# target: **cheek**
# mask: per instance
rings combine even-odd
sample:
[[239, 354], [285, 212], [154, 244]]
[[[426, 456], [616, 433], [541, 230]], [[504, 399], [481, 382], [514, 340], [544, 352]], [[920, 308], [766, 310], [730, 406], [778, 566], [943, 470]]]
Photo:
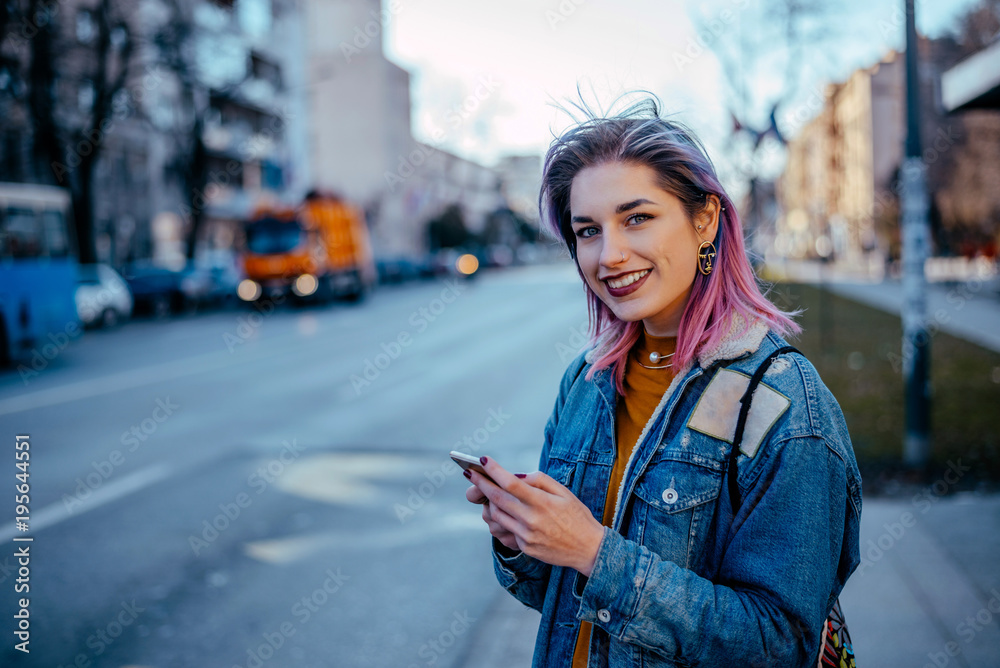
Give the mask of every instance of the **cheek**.
[[596, 280], [596, 275], [598, 271], [600, 251], [596, 244], [589, 244], [585, 246], [578, 244], [577, 249], [577, 262], [583, 274], [590, 280]]

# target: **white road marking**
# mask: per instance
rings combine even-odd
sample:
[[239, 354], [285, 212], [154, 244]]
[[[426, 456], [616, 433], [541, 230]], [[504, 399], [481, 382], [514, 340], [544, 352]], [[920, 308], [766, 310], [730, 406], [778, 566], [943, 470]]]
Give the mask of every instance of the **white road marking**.
[[31, 514], [29, 522], [29, 532], [21, 532], [17, 530], [16, 524], [12, 522], [0, 528], [0, 542], [6, 542], [17, 536], [33, 535], [45, 529], [136, 492], [170, 476], [174, 471], [173, 467], [162, 463], [158, 463], [130, 474], [111, 482], [107, 482], [91, 492], [90, 496], [83, 500], [71, 510], [67, 508], [67, 504], [61, 500]]
[[[250, 361], [255, 362], [298, 350], [297, 346], [285, 345], [275, 345], [269, 349], [259, 352], [254, 358], [236, 357], [225, 351], [216, 351], [180, 360], [175, 360], [137, 369], [132, 369], [97, 378], [83, 380], [61, 386], [28, 393], [6, 399], [0, 400], [0, 416], [59, 404], [144, 386], [183, 377], [221, 369]], [[289, 342], [298, 337], [288, 337]]]

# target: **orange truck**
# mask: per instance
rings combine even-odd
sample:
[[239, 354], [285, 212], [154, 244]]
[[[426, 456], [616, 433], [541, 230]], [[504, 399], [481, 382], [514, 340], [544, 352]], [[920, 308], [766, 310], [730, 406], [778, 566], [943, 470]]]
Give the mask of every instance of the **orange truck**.
[[259, 206], [245, 225], [245, 242], [242, 255], [245, 278], [239, 285], [238, 294], [243, 301], [254, 302], [265, 296], [272, 298], [281, 296], [303, 301], [329, 301], [336, 298], [358, 301], [375, 287], [377, 276], [369, 235], [363, 214], [358, 207], [336, 196], [312, 191], [298, 207]]

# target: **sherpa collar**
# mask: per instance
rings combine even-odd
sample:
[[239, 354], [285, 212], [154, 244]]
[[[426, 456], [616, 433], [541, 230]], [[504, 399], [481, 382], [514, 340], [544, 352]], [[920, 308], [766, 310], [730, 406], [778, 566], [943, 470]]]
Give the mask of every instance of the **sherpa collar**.
[[[721, 359], [733, 359], [757, 350], [769, 331], [767, 323], [757, 316], [748, 330], [744, 334], [742, 330], [746, 325], [746, 319], [735, 312], [730, 319], [730, 328], [719, 344], [712, 349], [699, 352], [696, 356], [700, 365], [704, 369]], [[646, 437], [647, 433], [656, 422], [659, 414], [693, 366], [693, 360], [689, 362], [677, 371], [639, 436], [637, 443], [642, 444]], [[594, 377], [598, 391], [602, 394], [610, 410], [614, 411], [617, 400], [617, 393], [613, 386], [608, 366]], [[615, 345], [612, 337], [605, 335], [585, 355], [585, 362], [592, 363]], [[624, 479], [619, 487], [613, 517], [614, 530], [618, 529], [619, 515], [623, 494], [627, 486]], [[639, 448], [635, 447], [631, 449], [624, 473], [628, 475]], [[628, 479], [633, 479], [641, 472], [632, 472]]]
[[[730, 319], [730, 329], [717, 346], [712, 349], [700, 351], [697, 355], [698, 361], [702, 368], [706, 368], [718, 360], [737, 358], [746, 353], [756, 351], [769, 330], [767, 322], [757, 316], [747, 332], [742, 333], [746, 321], [739, 313], [733, 313]], [[598, 340], [592, 349], [585, 354], [585, 362], [592, 364], [611, 349], [615, 343], [613, 333], [606, 331]]]

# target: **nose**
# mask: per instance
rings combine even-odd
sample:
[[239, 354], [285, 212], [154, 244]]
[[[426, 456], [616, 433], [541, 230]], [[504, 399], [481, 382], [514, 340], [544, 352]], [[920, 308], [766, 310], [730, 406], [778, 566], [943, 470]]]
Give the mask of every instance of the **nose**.
[[603, 235], [602, 240], [602, 246], [600, 258], [601, 265], [609, 268], [614, 267], [622, 262], [623, 256], [627, 255], [625, 245], [625, 240], [613, 232], [608, 232]]

